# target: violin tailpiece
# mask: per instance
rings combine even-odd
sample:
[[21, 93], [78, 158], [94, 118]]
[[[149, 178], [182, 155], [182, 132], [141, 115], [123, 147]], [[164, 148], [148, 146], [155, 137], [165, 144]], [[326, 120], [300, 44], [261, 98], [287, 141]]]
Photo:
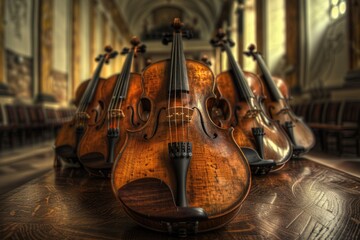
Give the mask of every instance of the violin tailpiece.
[[183, 207], [187, 207], [186, 186], [186, 181], [189, 164], [192, 156], [192, 144], [189, 142], [174, 142], [168, 144], [169, 157], [172, 162], [176, 179], [177, 187], [176, 198], [176, 202], [177, 206]]
[[119, 129], [117, 128], [109, 128], [108, 131], [107, 135], [108, 139], [108, 159], [105, 161], [108, 163], [113, 163], [114, 161], [114, 157], [115, 145], [119, 137], [120, 133]]
[[263, 136], [265, 135], [264, 130], [264, 128], [260, 127], [255, 127], [257, 128], [252, 128], [252, 133], [254, 137], [255, 141], [256, 148], [258, 153], [260, 156], [260, 157], [264, 159], [264, 147]]

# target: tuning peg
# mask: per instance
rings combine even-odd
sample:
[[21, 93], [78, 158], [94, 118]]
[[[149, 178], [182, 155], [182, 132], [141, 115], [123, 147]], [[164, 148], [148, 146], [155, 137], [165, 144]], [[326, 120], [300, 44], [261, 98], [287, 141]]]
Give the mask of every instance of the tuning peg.
[[188, 39], [191, 39], [193, 36], [192, 32], [188, 30], [182, 32], [184, 33], [182, 34], [183, 36], [184, 37]]
[[121, 52], [121, 55], [127, 54], [130, 50], [129, 48], [124, 47]]
[[167, 33], [163, 33], [162, 43], [165, 45], [166, 45], [170, 42], [172, 41], [171, 36], [171, 34]]
[[116, 51], [114, 51], [110, 53], [109, 58], [115, 58], [119, 53]]
[[147, 45], [143, 44], [139, 46], [138, 51], [138, 52], [145, 53], [146, 51], [146, 46]]
[[213, 38], [213, 39], [210, 40], [210, 44], [215, 47], [218, 45], [218, 39]]
[[228, 42], [230, 47], [231, 47], [235, 46], [235, 42], [233, 40], [229, 39], [227, 39]]
[[100, 61], [103, 56], [102, 54], [99, 54], [98, 57], [95, 58], [95, 61], [98, 62]]

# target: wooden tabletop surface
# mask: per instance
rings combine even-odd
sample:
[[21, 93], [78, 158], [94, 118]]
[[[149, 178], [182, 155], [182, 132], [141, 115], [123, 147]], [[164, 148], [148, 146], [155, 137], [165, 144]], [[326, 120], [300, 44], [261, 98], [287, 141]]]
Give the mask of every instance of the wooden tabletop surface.
[[[282, 170], [265, 176], [253, 177], [253, 182], [250, 194], [245, 201], [237, 217], [225, 227], [215, 231], [203, 233], [188, 237], [188, 239], [323, 239], [360, 239], [360, 179], [313, 162], [303, 159], [290, 161]], [[50, 172], [7, 193], [0, 197], [0, 239], [23, 239], [177, 239], [166, 234], [150, 231], [139, 226], [127, 217], [112, 193], [110, 181], [105, 179], [91, 178], [82, 169], [59, 169]]]

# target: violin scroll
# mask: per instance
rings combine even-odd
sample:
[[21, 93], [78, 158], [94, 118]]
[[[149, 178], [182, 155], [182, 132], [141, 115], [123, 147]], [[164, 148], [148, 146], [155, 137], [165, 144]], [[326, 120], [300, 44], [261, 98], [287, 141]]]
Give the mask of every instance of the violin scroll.
[[105, 63], [109, 63], [110, 59], [115, 58], [118, 54], [118, 52], [117, 51], [113, 51], [113, 49], [110, 45], [106, 45], [108, 46], [105, 46], [104, 51], [107, 53], [103, 54], [99, 54], [98, 57], [95, 58], [95, 61], [100, 62], [102, 60], [104, 60]]
[[224, 47], [223, 47], [227, 42], [231, 48], [232, 47], [235, 46], [235, 42], [229, 38], [226, 38], [226, 34], [223, 29], [219, 28], [215, 38], [214, 38], [210, 40], [210, 44], [215, 47], [222, 47], [222, 50], [224, 50]]
[[260, 53], [256, 51], [255, 52], [256, 48], [255, 44], [250, 44], [248, 47], [248, 51], [244, 51], [244, 54], [249, 57], [252, 57], [255, 62], [256, 58], [255, 54], [259, 54]]
[[[187, 30], [182, 30], [184, 26], [184, 25], [179, 18], [175, 18], [171, 26], [174, 30], [175, 33], [180, 33], [181, 31], [182, 36], [189, 40], [190, 39], [194, 36], [193, 35], [191, 31]], [[170, 42], [172, 42], [173, 33], [164, 33], [163, 36], [162, 42], [165, 46], [166, 45]]]

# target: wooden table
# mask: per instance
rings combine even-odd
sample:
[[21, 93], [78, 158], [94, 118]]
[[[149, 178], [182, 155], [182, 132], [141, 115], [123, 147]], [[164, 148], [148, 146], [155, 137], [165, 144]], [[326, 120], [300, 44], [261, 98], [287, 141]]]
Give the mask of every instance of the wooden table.
[[[300, 239], [360, 239], [360, 179], [304, 159], [291, 161], [281, 170], [266, 176], [253, 177], [253, 186], [238, 215], [230, 224], [219, 230], [189, 237], [189, 239]], [[126, 216], [112, 193], [110, 181], [105, 179], [91, 178], [81, 169], [58, 169], [50, 172], [0, 197], [0, 238], [29, 239], [177, 239], [165, 233], [159, 233], [144, 229], [136, 224]]]

